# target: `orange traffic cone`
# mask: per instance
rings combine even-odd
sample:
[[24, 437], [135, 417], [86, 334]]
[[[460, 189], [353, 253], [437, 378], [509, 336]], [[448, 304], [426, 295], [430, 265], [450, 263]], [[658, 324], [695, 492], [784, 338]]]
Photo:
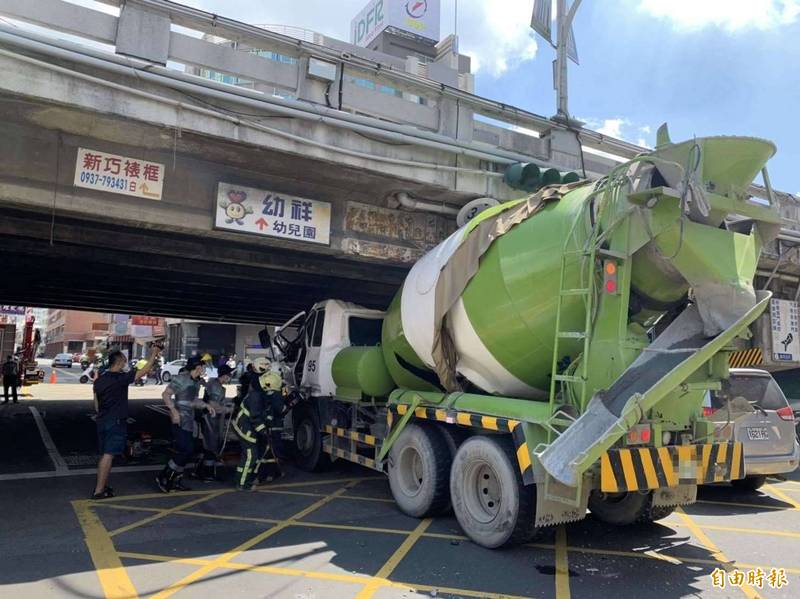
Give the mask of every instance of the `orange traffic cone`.
[[56, 384], [57, 382], [57, 374], [55, 370], [52, 370], [51, 373], [49, 380], [49, 383], [52, 384]]

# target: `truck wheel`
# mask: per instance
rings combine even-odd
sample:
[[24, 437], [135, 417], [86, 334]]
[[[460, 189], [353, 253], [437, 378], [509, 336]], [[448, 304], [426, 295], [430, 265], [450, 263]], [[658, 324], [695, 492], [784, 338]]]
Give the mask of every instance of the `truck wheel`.
[[318, 420], [312, 409], [307, 406], [297, 406], [294, 422], [294, 444], [297, 467], [304, 471], [311, 472], [322, 470], [330, 464], [330, 457], [323, 450], [322, 436]]
[[389, 455], [388, 479], [394, 499], [400, 509], [409, 516], [421, 518], [441, 513], [449, 508], [450, 502], [448, 483], [452, 460], [447, 444], [442, 436], [436, 428], [412, 423], [407, 425], [393, 445]]
[[677, 506], [651, 506], [646, 512], [640, 522], [653, 522], [664, 519], [672, 514], [675, 510]]
[[172, 376], [170, 372], [162, 372], [161, 376], [162, 380], [165, 384], [170, 382]]
[[762, 475], [751, 475], [744, 478], [731, 481], [733, 487], [738, 490], [750, 492], [754, 492], [763, 486], [766, 481], [766, 476]]
[[83, 384], [87, 383], [89, 379], [87, 375], [82, 375], [79, 380], [80, 383]]
[[452, 466], [450, 482], [451, 495], [454, 511], [461, 528], [476, 544], [489, 548], [496, 548], [508, 544], [522, 543], [531, 539], [535, 533], [535, 485], [524, 486], [510, 440], [484, 436], [473, 436], [466, 440], [459, 448]]
[[459, 447], [468, 436], [465, 430], [464, 430], [452, 425], [437, 424], [436, 428], [441, 434], [450, 452], [451, 459], [454, 459]]
[[592, 491], [589, 497], [588, 506], [594, 517], [603, 522], [614, 525], [623, 526], [647, 520], [647, 515], [651, 510], [656, 508], [651, 508], [651, 494], [635, 492], [609, 493], [602, 493], [598, 491]]

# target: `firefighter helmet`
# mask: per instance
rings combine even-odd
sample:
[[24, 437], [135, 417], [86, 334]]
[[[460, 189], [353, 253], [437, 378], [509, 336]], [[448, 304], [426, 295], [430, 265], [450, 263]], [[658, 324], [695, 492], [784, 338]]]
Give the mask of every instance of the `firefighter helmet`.
[[278, 373], [272, 372], [266, 372], [259, 377], [259, 384], [264, 391], [269, 392], [280, 391], [282, 386], [282, 378]]
[[271, 366], [271, 363], [269, 359], [265, 357], [256, 357], [252, 362], [252, 367], [254, 371], [258, 374], [263, 374], [269, 371]]

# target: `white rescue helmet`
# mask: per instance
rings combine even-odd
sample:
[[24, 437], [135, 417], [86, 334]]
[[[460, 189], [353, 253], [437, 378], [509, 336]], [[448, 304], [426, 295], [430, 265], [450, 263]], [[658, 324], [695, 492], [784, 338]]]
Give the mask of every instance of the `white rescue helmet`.
[[265, 357], [257, 357], [252, 361], [252, 365], [253, 371], [258, 374], [262, 374], [268, 372], [271, 368], [271, 363], [269, 359]]

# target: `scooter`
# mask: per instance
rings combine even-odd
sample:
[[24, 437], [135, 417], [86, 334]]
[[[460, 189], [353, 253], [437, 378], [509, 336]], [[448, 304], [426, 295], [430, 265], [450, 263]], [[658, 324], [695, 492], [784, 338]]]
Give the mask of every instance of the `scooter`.
[[96, 364], [92, 363], [83, 371], [79, 379], [80, 384], [85, 384], [89, 382], [94, 382], [98, 375]]

